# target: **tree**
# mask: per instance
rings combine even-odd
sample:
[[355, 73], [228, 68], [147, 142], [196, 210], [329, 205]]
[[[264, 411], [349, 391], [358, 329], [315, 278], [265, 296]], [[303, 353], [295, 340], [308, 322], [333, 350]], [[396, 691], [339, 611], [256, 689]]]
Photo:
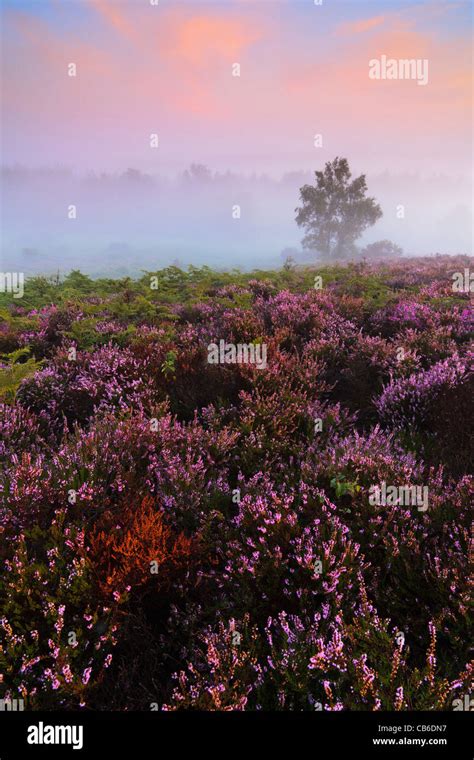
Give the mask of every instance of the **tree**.
[[388, 240], [382, 240], [369, 244], [364, 248], [360, 252], [362, 256], [368, 259], [397, 258], [403, 255], [403, 248]]
[[297, 224], [305, 230], [306, 234], [302, 241], [303, 248], [317, 249], [324, 257], [343, 258], [355, 251], [355, 241], [366, 228], [374, 224], [382, 215], [382, 210], [373, 198], [366, 197], [367, 189], [365, 174], [351, 181], [352, 176], [347, 159], [337, 157], [331, 162], [327, 162], [323, 171], [315, 171], [316, 185], [304, 185], [300, 190], [301, 206], [295, 209]]
[[152, 178], [148, 175], [144, 173], [139, 170], [133, 168], [129, 168], [121, 174], [121, 179], [131, 184], [138, 185], [149, 185], [153, 183]]
[[201, 164], [192, 163], [189, 169], [184, 172], [184, 179], [188, 181], [190, 180], [205, 183], [209, 183], [212, 179], [212, 173], [210, 169], [205, 165]]

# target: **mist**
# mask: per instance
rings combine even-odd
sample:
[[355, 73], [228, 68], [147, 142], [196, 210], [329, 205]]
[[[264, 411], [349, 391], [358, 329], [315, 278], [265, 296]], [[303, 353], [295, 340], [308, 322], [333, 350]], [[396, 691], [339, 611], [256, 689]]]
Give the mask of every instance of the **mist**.
[[[2, 171], [2, 269], [26, 274], [64, 272], [76, 268], [93, 276], [135, 276], [145, 269], [154, 270], [173, 264], [247, 269], [279, 267], [289, 253], [299, 263], [315, 261], [315, 253], [301, 251], [302, 232], [294, 220], [301, 185], [314, 182], [314, 171], [292, 171], [277, 178], [262, 174], [241, 174], [230, 171], [218, 173], [197, 162], [171, 178], [130, 168], [114, 173], [91, 172], [83, 175], [66, 168], [29, 169], [21, 166], [4, 167]], [[357, 242], [361, 245], [387, 238], [403, 248], [405, 256], [472, 253], [472, 218], [470, 210], [471, 185], [467, 178], [442, 175], [396, 174], [386, 172], [367, 175], [368, 191], [382, 206], [384, 217]]]

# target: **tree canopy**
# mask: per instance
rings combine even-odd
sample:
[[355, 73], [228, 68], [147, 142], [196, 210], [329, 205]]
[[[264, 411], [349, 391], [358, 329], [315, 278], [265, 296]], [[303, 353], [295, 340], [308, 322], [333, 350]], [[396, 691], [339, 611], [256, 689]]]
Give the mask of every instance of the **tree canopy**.
[[365, 175], [361, 175], [353, 180], [347, 159], [337, 157], [331, 162], [327, 162], [323, 171], [315, 171], [315, 185], [304, 185], [300, 190], [301, 206], [295, 209], [297, 224], [306, 231], [302, 243], [303, 247], [318, 250], [324, 257], [338, 259], [348, 257], [354, 250], [356, 241], [366, 228], [374, 224], [382, 215], [382, 210], [374, 198], [367, 197], [367, 187]]

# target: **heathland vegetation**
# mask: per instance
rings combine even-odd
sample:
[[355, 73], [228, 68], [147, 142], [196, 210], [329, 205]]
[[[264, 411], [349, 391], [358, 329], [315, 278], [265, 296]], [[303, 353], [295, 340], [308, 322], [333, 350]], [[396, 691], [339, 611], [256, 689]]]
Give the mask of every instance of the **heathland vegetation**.
[[[0, 294], [0, 474], [2, 647], [0, 665], [3, 698], [23, 698], [29, 709], [70, 709], [452, 709], [453, 700], [468, 693], [471, 680], [468, 569], [471, 534], [473, 381], [471, 292], [453, 285], [473, 263], [463, 256], [307, 268], [286, 267], [278, 272], [216, 272], [206, 267], [145, 272], [140, 279], [93, 280], [75, 270], [64, 278], [28, 278], [22, 299]], [[223, 361], [209, 362], [209, 345], [226, 345]], [[251, 362], [252, 348], [266, 363]]]

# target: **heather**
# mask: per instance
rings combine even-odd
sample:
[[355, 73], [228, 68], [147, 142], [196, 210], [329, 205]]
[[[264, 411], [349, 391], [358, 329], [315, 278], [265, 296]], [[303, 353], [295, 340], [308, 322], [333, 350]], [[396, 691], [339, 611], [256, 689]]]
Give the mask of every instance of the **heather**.
[[[431, 258], [241, 273], [171, 267], [131, 280], [92, 280], [76, 271], [63, 278], [31, 278], [20, 301], [0, 293], [0, 407], [1, 631], [0, 674], [3, 695], [24, 698], [30, 709], [381, 710], [448, 710], [457, 696], [468, 692], [472, 681], [469, 566], [472, 519], [473, 390], [471, 293], [452, 290], [452, 274], [473, 265], [471, 258], [438, 256]], [[220, 342], [266, 346], [267, 364], [207, 362], [208, 344]], [[399, 487], [428, 487], [429, 509], [400, 502], [381, 504], [370, 499], [371, 487], [383, 483]]]

